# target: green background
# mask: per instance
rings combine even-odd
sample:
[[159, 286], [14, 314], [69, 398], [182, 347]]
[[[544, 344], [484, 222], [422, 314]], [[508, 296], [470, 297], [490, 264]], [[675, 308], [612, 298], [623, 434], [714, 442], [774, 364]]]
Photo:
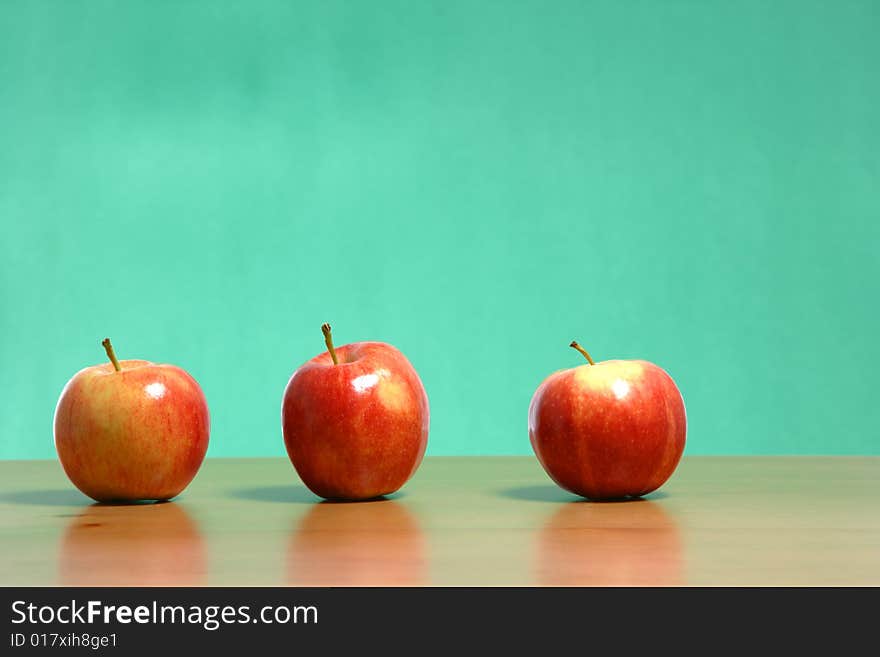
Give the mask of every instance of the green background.
[[323, 349], [319, 326], [330, 320], [338, 344], [369, 338], [391, 342], [407, 354], [422, 376], [433, 407], [429, 454], [529, 454], [526, 420], [529, 398], [546, 373], [583, 362], [567, 343], [576, 337], [599, 359], [640, 357], [659, 363], [678, 381], [687, 403], [689, 454], [880, 453], [877, 376], [880, 325], [880, 3], [874, 1], [506, 2], [29, 2], [0, 4], [0, 339], [0, 458], [54, 457], [51, 419], [58, 394], [74, 371], [104, 360], [99, 341], [109, 334], [121, 355], [181, 364], [202, 384], [212, 412], [211, 456], [283, 455], [279, 412], [282, 390], [294, 368]]

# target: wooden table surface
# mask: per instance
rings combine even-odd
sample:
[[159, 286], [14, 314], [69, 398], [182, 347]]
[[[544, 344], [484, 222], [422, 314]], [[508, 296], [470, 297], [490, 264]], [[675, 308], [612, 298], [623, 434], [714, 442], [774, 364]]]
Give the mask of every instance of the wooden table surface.
[[641, 501], [588, 503], [555, 487], [531, 457], [436, 457], [426, 459], [413, 480], [399, 493], [386, 500], [359, 503], [321, 503], [302, 486], [287, 459], [209, 459], [188, 489], [173, 503], [126, 506], [95, 505], [73, 488], [55, 461], [0, 461], [0, 585], [773, 585], [880, 585], [880, 457], [686, 457], [665, 487]]

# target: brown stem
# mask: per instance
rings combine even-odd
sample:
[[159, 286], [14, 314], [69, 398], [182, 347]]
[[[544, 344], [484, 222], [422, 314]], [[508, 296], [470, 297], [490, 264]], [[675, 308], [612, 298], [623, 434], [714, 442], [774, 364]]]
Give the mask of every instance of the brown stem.
[[106, 352], [116, 371], [118, 372], [122, 369], [116, 356], [110, 340], [109, 338], [105, 338], [101, 343], [105, 349]]
[[331, 327], [328, 323], [324, 323], [321, 328], [325, 339], [325, 343], [335, 366], [338, 364], [338, 359], [333, 345], [331, 331]]
[[572, 340], [570, 346], [578, 351], [586, 358], [590, 365], [596, 364], [589, 354], [584, 348], [580, 346], [578, 342]]

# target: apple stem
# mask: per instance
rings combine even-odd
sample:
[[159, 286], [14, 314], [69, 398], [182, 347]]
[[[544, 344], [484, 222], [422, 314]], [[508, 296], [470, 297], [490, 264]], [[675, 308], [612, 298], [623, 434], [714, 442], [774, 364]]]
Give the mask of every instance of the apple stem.
[[105, 338], [101, 343], [105, 350], [116, 371], [118, 372], [122, 369], [116, 356], [110, 340], [109, 338]]
[[574, 348], [579, 352], [586, 358], [590, 365], [594, 365], [595, 363], [591, 356], [589, 354], [584, 348], [580, 346], [578, 342], [572, 340], [570, 347]]
[[331, 327], [328, 323], [324, 323], [321, 328], [325, 339], [325, 343], [335, 366], [338, 364], [338, 359], [333, 345], [331, 331]]

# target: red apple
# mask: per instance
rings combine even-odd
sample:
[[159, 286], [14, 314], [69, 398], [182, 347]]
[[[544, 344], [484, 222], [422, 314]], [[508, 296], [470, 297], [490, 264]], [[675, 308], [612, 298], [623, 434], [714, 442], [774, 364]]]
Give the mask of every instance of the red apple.
[[609, 499], [642, 496], [657, 489], [672, 475], [684, 450], [686, 434], [686, 414], [682, 397], [673, 379], [657, 365], [641, 360], [613, 360], [595, 363], [577, 343], [571, 344], [588, 358], [588, 364], [554, 373], [542, 382], [533, 396], [529, 411], [529, 431], [532, 447], [548, 475], [562, 488], [591, 499]]
[[334, 349], [329, 324], [322, 325], [328, 350], [305, 363], [292, 375], [284, 392], [282, 404], [282, 425], [284, 440], [290, 460], [305, 485], [315, 494], [328, 499], [354, 500], [375, 498], [397, 491], [415, 472], [423, 458], [427, 443], [429, 424], [428, 399], [418, 374], [404, 355], [392, 345], [379, 342], [357, 342]]
[[166, 500], [175, 497], [191, 482], [205, 457], [209, 438], [209, 414], [205, 398], [197, 382], [184, 370], [176, 366], [139, 360], [118, 361], [108, 339], [103, 342], [111, 362], [82, 369], [68, 382], [61, 394], [55, 411], [54, 426], [55, 445], [63, 468], [74, 485], [87, 495], [98, 501]]

